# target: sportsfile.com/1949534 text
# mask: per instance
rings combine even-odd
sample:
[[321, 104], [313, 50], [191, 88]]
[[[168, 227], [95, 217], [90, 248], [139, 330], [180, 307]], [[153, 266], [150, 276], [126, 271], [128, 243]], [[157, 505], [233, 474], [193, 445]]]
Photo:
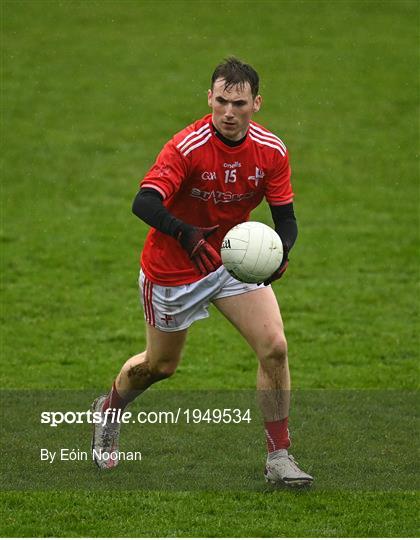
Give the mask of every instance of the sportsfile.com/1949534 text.
[[250, 409], [229, 408], [209, 408], [205, 409], [193, 408], [182, 408], [180, 407], [172, 411], [141, 411], [137, 413], [110, 408], [103, 412], [81, 411], [42, 411], [40, 417], [41, 424], [45, 424], [51, 427], [56, 427], [62, 424], [100, 424], [104, 425], [107, 422], [117, 422], [123, 424], [135, 423], [144, 424], [176, 424], [180, 423], [193, 424], [207, 423], [222, 424], [228, 424], [251, 423], [251, 413]]

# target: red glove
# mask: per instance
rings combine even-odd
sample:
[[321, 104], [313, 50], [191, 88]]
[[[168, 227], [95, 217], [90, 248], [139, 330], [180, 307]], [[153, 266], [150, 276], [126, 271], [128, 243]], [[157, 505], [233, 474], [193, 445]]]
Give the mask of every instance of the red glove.
[[194, 227], [181, 230], [178, 235], [177, 239], [181, 245], [187, 252], [189, 256], [201, 274], [206, 275], [216, 270], [222, 263], [220, 254], [205, 240], [219, 228], [219, 224], [215, 226], [206, 228]]
[[281, 278], [285, 272], [288, 266], [289, 258], [288, 260], [288, 255], [289, 251], [287, 246], [283, 243], [283, 256], [281, 264], [279, 268], [265, 281], [264, 280], [264, 285], [268, 285], [274, 281]]

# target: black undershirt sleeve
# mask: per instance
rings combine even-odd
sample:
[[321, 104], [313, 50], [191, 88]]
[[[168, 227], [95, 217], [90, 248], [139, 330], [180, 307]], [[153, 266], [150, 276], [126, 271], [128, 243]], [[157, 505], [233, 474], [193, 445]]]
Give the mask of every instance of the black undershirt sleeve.
[[[151, 188], [142, 188], [137, 194], [133, 202], [132, 209], [133, 213], [142, 220], [149, 225], [164, 233], [177, 238], [180, 231], [193, 229], [193, 227], [174, 217], [163, 204], [163, 198], [159, 192]], [[286, 205], [276, 206], [269, 205], [276, 230], [285, 245], [287, 245], [289, 252], [296, 240], [298, 230], [292, 202]]]
[[142, 188], [137, 194], [133, 202], [132, 209], [133, 213], [142, 220], [149, 225], [164, 233], [177, 239], [179, 232], [183, 231], [187, 229], [192, 229], [192, 226], [186, 224], [172, 215], [163, 204], [163, 198], [157, 190], [150, 188]]
[[293, 202], [285, 205], [277, 206], [270, 205], [270, 208], [276, 231], [283, 243], [288, 247], [289, 251], [293, 246], [296, 240], [298, 232], [297, 223], [293, 207]]

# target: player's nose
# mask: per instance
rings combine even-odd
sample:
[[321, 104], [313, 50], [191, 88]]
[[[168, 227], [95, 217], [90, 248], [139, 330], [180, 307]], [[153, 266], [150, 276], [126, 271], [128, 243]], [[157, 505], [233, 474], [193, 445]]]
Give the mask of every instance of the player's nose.
[[225, 112], [225, 116], [228, 118], [232, 118], [233, 116], [233, 109], [232, 104], [227, 104], [226, 107]]

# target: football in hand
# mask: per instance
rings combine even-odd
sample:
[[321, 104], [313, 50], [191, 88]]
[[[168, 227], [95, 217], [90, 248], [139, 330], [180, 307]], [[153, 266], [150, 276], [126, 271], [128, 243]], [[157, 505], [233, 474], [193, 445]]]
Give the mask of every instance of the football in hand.
[[223, 240], [221, 248], [221, 256], [223, 264], [228, 272], [239, 281], [247, 283], [258, 283], [263, 282], [269, 278], [280, 266], [283, 256], [283, 247], [281, 239], [273, 229], [263, 223], [250, 221], [236, 225], [228, 231]]

